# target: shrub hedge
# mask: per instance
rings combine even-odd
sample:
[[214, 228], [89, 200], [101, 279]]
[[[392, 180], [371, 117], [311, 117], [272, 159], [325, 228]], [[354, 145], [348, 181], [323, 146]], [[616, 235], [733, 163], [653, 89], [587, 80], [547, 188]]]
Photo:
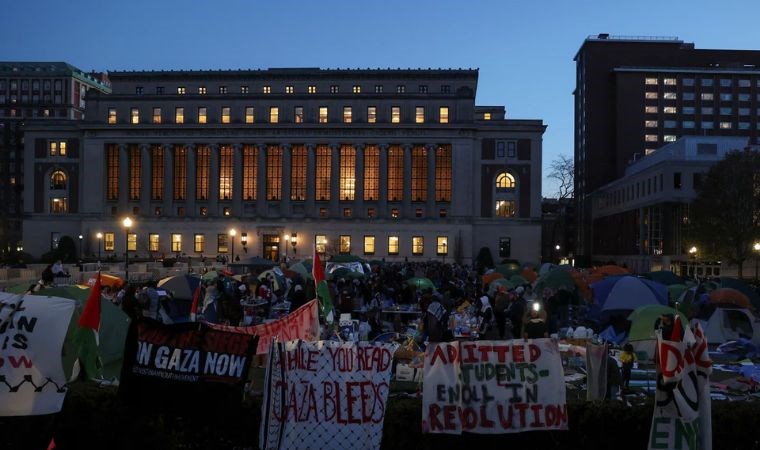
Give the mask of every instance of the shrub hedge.
[[[195, 411], [178, 414], [157, 413], [149, 409], [131, 410], [120, 404], [114, 388], [101, 388], [89, 383], [78, 383], [71, 386], [61, 413], [51, 416], [0, 418], [0, 449], [9, 450], [45, 449], [54, 435], [58, 450], [107, 449], [235, 449], [239, 450], [258, 449], [258, 426], [260, 418], [260, 400], [250, 400], [231, 410], [221, 411], [206, 410], [201, 406]], [[518, 448], [530, 450], [548, 449], [621, 450], [646, 449], [652, 413], [652, 405], [628, 407], [619, 402], [572, 402], [568, 403], [569, 431], [532, 432], [504, 435], [422, 435], [421, 430], [421, 399], [390, 398], [386, 414], [382, 448], [387, 449], [415, 449]], [[713, 448], [723, 450], [739, 450], [760, 449], [760, 405], [753, 403], [713, 402]]]

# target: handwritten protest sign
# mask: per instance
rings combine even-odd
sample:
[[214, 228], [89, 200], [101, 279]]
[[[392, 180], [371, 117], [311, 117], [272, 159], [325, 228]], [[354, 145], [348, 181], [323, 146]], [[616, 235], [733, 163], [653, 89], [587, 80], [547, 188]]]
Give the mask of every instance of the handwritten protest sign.
[[425, 374], [423, 388], [423, 432], [458, 434], [464, 432], [490, 434], [513, 433], [522, 431], [567, 429], [568, 423], [564, 378], [558, 345], [550, 339], [462, 342], [431, 344], [427, 349], [425, 357]]
[[153, 404], [178, 404], [187, 398], [202, 404], [201, 397], [206, 401], [222, 402], [228, 399], [239, 402], [258, 337], [211, 329], [204, 324], [192, 323], [165, 325], [153, 320], [143, 319], [133, 323], [128, 334], [121, 379], [120, 392], [125, 399], [131, 402], [138, 402], [140, 397]]
[[275, 342], [271, 348], [265, 388], [260, 435], [261, 449], [379, 449], [390, 381], [392, 357], [399, 344], [378, 344], [328, 341], [308, 342], [298, 340], [284, 343]]
[[[652, 450], [676, 448], [710, 450], [712, 446], [711, 421], [711, 400], [709, 392], [709, 376], [712, 370], [712, 362], [709, 356], [707, 344], [702, 328], [697, 324], [694, 329], [685, 328], [682, 336], [663, 336], [661, 331], [657, 329], [657, 364], [658, 376], [655, 394], [655, 406], [648, 448]], [[668, 340], [675, 338], [681, 340]]]
[[256, 354], [268, 354], [270, 344], [275, 337], [282, 342], [299, 339], [313, 341], [318, 339], [320, 332], [318, 317], [318, 305], [317, 300], [312, 300], [284, 317], [266, 324], [244, 327], [238, 327], [219, 324], [208, 324], [211, 328], [224, 331], [258, 336], [259, 340]]
[[60, 411], [67, 388], [62, 366], [61, 351], [69, 323], [75, 307], [75, 302], [68, 299], [28, 295], [24, 296], [0, 293], [0, 416], [15, 416], [48, 414]]

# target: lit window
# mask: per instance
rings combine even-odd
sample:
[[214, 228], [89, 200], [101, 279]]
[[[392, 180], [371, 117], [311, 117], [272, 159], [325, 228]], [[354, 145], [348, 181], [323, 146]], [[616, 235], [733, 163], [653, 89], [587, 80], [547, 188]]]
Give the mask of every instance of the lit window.
[[50, 182], [50, 189], [55, 190], [66, 190], [66, 176], [63, 171], [57, 170], [51, 175]]
[[512, 174], [507, 172], [503, 172], [497, 176], [496, 181], [496, 189], [515, 189], [515, 180]]
[[317, 89], [315, 85], [310, 85], [309, 87], [308, 85], [307, 92], [311, 94], [318, 92], [317, 91]]
[[319, 123], [328, 123], [328, 109], [326, 106], [323, 106], [319, 107]]
[[483, 114], [483, 120], [491, 120], [491, 113], [487, 113], [489, 112]]
[[656, 78], [645, 78], [645, 84], [648, 85], [657, 85], [658, 83], [658, 79]]
[[172, 252], [177, 253], [181, 252], [182, 250], [182, 235], [178, 233], [176, 233], [171, 235], [171, 238]]
[[405, 93], [405, 85], [397, 85], [397, 89], [396, 92], [399, 93]]
[[658, 139], [657, 135], [656, 135], [649, 134], [645, 135], [645, 141], [648, 142], [657, 142], [658, 140]]
[[400, 123], [400, 107], [398, 106], [393, 106], [391, 109], [391, 123]]
[[202, 86], [198, 88], [198, 94], [203, 95], [207, 94], [207, 88], [204, 86]]
[[730, 122], [720, 122], [720, 129], [731, 129], [732, 127], [732, 123]]
[[159, 107], [154, 107], [153, 110], [152, 122], [155, 124], [160, 124], [161, 122], [161, 108]]
[[229, 237], [227, 233], [218, 233], [217, 236], [217, 253], [229, 253]]
[[200, 207], [199, 212], [201, 214], [199, 215], [204, 217], [208, 215], [208, 208], [206, 207]]
[[651, 148], [646, 148], [645, 151], [645, 155], [649, 155], [655, 151], [655, 149]]
[[658, 126], [658, 122], [655, 120], [646, 120], [645, 123], [645, 127], [650, 128], [655, 128]]
[[439, 210], [439, 217], [443, 218], [447, 217], [447, 210], [446, 208], [442, 208], [440, 209]]
[[667, 106], [663, 108], [663, 112], [667, 114], [675, 114], [677, 111], [677, 107], [671, 106]]
[[218, 197], [221, 200], [232, 200], [233, 180], [233, 149], [228, 145], [223, 145], [219, 150], [218, 164], [219, 168], [218, 177], [219, 192]]
[[177, 88], [177, 94], [182, 95], [186, 94], [186, 88], [181, 86]]
[[676, 85], [676, 79], [674, 78], [664, 78], [663, 83], [665, 85]]
[[337, 85], [331, 85], [330, 88], [330, 93], [339, 93], [339, 86]]
[[198, 123], [201, 124], [206, 124], [207, 122], [207, 108], [205, 107], [199, 107], [198, 110]]
[[137, 234], [135, 233], [128, 233], [127, 236], [127, 250], [133, 252], [137, 251]]
[[424, 238], [421, 236], [414, 236], [412, 239], [412, 254], [415, 255], [422, 255], [424, 252]]
[[656, 106], [645, 106], [645, 113], [657, 113], [658, 111]]
[[361, 93], [361, 86], [359, 85], [354, 85], [352, 89], [352, 91], [354, 94], [358, 94]]
[[341, 235], [339, 238], [339, 250], [340, 254], [350, 254], [351, 250], [351, 236], [349, 235]]
[[271, 86], [263, 86], [262, 89], [262, 93], [266, 94], [270, 94], [271, 92]]
[[353, 201], [355, 198], [355, 185], [356, 181], [355, 177], [356, 169], [356, 149], [349, 145], [342, 145], [340, 149], [339, 160], [339, 168], [340, 172], [339, 177], [339, 198], [343, 201]]
[[270, 107], [270, 111], [269, 122], [272, 123], [278, 123], [279, 121], [279, 108], [277, 107]]
[[294, 92], [294, 86], [290, 85], [289, 85], [285, 87], [285, 93], [288, 94], [293, 94]]
[[303, 123], [304, 121], [304, 110], [303, 106], [298, 106], [294, 107], [294, 122], [297, 123]]
[[367, 122], [370, 123], [376, 123], [377, 119], [377, 108], [374, 106], [369, 106], [367, 109]]
[[68, 213], [67, 202], [67, 197], [57, 197], [55, 198], [51, 198], [50, 205], [50, 213]]
[[346, 123], [351, 123], [352, 121], [352, 107], [350, 106], [344, 106], [343, 111], [343, 122]]
[[664, 135], [664, 142], [675, 142], [677, 138], [676, 135]]
[[375, 252], [375, 236], [369, 235], [365, 236], [364, 237], [364, 254], [367, 255], [373, 255]]
[[416, 208], [415, 211], [415, 217], [419, 218], [423, 217], [423, 209], [421, 208]]
[[669, 100], [676, 100], [677, 98], [677, 94], [674, 92], [665, 92], [663, 96], [664, 99]]
[[249, 92], [249, 86], [245, 85], [241, 85], [243, 86], [240, 86], [240, 90], [241, 94], [248, 94]]
[[104, 250], [107, 251], [114, 251], [115, 249], [115, 233], [111, 232], [108, 232], [104, 233]]
[[346, 218], [351, 218], [352, 216], [352, 209], [350, 208], [344, 208], [343, 211], [343, 217]]
[[149, 234], [149, 251], [152, 252], [156, 252], [160, 251], [159, 236], [159, 234]]
[[418, 105], [415, 109], [415, 123], [424, 123], [425, 121], [425, 108]]
[[221, 118], [221, 123], [225, 124], [229, 124], [230, 122], [230, 107], [222, 107]]
[[139, 124], [139, 109], [137, 108], [131, 108], [131, 112], [130, 114], [131, 120], [131, 124]]
[[508, 200], [498, 200], [495, 205], [496, 217], [513, 217], [515, 214], [515, 205], [514, 201]]
[[383, 93], [383, 85], [375, 85], [374, 88], [375, 93]]
[[448, 255], [448, 240], [447, 236], [437, 236], [437, 254], [440, 256]]
[[399, 209], [397, 208], [392, 208], [391, 211], [391, 217], [395, 219], [400, 217]]
[[182, 107], [176, 107], [175, 110], [175, 123], [178, 124], [183, 124], [184, 122], [184, 108]]
[[108, 108], [108, 124], [116, 124], [117, 122], [117, 115], [116, 108]]
[[253, 124], [254, 122], [254, 107], [246, 107], [245, 110], [245, 123], [249, 124]]
[[205, 242], [205, 235], [203, 234], [195, 234], [194, 237], [194, 251], [197, 253], [202, 253], [204, 252]]
[[657, 99], [658, 97], [658, 93], [656, 92], [646, 92], [645, 94], [645, 98], [648, 99]]
[[444, 124], [449, 123], [449, 108], [447, 107], [440, 107], [439, 110], [439, 123]]
[[702, 93], [701, 96], [701, 100], [711, 101], [714, 99], [714, 95], [711, 93]]
[[50, 141], [49, 144], [49, 152], [50, 156], [66, 156], [67, 145], [66, 141]]
[[322, 254], [326, 252], [327, 243], [327, 239], [325, 235], [315, 235], [315, 242], [316, 252]]
[[399, 237], [397, 236], [389, 236], [388, 239], [388, 254], [391, 255], [398, 255], [399, 253]]
[[227, 86], [219, 86], [219, 94], [227, 94], [228, 91]]

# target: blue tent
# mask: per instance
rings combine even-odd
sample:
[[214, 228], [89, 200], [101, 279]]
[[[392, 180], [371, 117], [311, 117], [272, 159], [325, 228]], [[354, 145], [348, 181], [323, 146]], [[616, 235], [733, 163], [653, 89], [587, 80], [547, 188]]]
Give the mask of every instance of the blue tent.
[[597, 319], [599, 314], [609, 313], [613, 311], [631, 311], [643, 305], [655, 304], [668, 305], [668, 291], [665, 285], [646, 279], [633, 276], [620, 276], [618, 277], [611, 277], [596, 283], [592, 284], [596, 308], [592, 308], [592, 315]]

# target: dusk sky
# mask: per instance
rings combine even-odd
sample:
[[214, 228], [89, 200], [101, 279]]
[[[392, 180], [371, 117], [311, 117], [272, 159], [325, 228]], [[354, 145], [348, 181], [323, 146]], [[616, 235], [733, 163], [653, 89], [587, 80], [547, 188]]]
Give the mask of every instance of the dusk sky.
[[[573, 155], [573, 122], [574, 56], [587, 35], [676, 36], [701, 48], [760, 49], [760, 3], [749, 1], [603, 1], [562, 0], [540, 1], [455, 1], [451, 0], [311, 1], [282, 0], [275, 2], [235, 0], [200, 1], [186, 0], [132, 0], [128, 2], [100, 0], [6, 2], [0, 28], [0, 60], [31, 61], [65, 61], [85, 70], [222, 69], [285, 67], [360, 68], [480, 68], [477, 105], [504, 105], [510, 118], [541, 119], [548, 125], [543, 144], [544, 177], [548, 164], [560, 154]], [[543, 196], [552, 196], [557, 187], [544, 180]]]

